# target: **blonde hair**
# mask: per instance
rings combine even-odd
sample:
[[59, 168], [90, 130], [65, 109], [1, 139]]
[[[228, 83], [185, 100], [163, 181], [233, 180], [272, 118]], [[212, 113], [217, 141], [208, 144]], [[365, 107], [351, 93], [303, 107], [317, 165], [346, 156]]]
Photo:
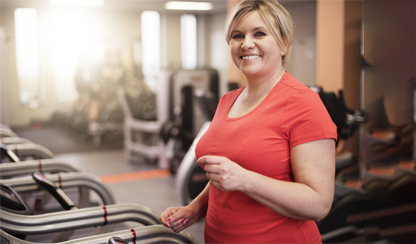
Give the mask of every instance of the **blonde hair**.
[[241, 0], [238, 5], [233, 8], [229, 15], [225, 30], [227, 43], [229, 44], [232, 32], [240, 21], [249, 13], [256, 10], [261, 16], [282, 50], [286, 50], [285, 54], [282, 59], [283, 65], [284, 65], [290, 60], [293, 37], [294, 30], [293, 25], [293, 21], [288, 11], [280, 4], [275, 0]]

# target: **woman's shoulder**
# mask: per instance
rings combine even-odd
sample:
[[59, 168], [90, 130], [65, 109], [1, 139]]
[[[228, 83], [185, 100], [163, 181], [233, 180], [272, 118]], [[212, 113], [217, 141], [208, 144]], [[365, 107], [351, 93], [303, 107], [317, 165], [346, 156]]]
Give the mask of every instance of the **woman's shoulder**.
[[294, 90], [294, 92], [299, 91], [313, 94], [315, 92], [311, 90], [311, 89], [301, 82], [292, 76], [291, 75], [290, 73], [286, 72], [285, 76], [283, 78], [280, 82], [284, 84], [287, 87]]
[[311, 105], [317, 102], [321, 102], [319, 95], [307, 86], [302, 83], [293, 77], [287, 72], [283, 78], [279, 83], [282, 83], [279, 89], [278, 90], [279, 95], [282, 97], [286, 97], [287, 100], [291, 103], [300, 103], [298, 104], [312, 103]]

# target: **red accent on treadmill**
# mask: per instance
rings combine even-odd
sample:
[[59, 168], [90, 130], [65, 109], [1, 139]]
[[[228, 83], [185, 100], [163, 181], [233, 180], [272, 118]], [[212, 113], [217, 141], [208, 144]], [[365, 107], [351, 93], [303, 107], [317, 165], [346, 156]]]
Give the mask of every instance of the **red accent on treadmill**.
[[107, 223], [107, 211], [106, 206], [103, 206], [104, 212], [104, 225], [108, 224]]
[[38, 160], [38, 164], [39, 172], [43, 173], [42, 168], [42, 164], [41, 160]]
[[132, 243], [135, 244], [136, 244], [136, 233], [134, 229], [132, 228], [130, 229], [133, 235]]
[[58, 173], [58, 185], [61, 190], [62, 188], [62, 179], [60, 173]]
[[41, 209], [41, 200], [38, 196], [35, 201], [35, 205], [34, 208], [36, 211], [40, 211]]

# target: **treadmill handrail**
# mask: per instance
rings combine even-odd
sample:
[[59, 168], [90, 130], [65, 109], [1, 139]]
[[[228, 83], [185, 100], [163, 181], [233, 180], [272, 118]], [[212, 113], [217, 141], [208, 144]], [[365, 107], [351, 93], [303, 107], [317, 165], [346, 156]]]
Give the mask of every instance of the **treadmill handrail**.
[[[134, 237], [131, 230], [134, 230], [136, 237], [135, 239], [136, 243], [198, 243], [198, 241], [188, 233], [185, 230], [179, 233], [175, 233], [171, 230], [161, 225], [151, 225], [153, 226], [137, 227], [138, 228], [124, 230], [86, 237], [57, 243], [58, 244], [99, 244], [106, 243], [111, 237], [116, 236], [121, 238], [126, 241], [132, 242]], [[40, 244], [27, 241], [21, 240], [7, 233], [0, 229], [0, 235], [9, 240], [13, 243], [26, 244]]]
[[[160, 224], [157, 214], [152, 210], [138, 204], [134, 205], [120, 205], [119, 204], [106, 206], [106, 211], [101, 207], [97, 207], [58, 212], [39, 215], [34, 215], [30, 216], [11, 213], [0, 209], [1, 216], [0, 219], [2, 223], [2, 229], [12, 234], [25, 235], [52, 233], [90, 227], [119, 223], [128, 221], [132, 221], [147, 225], [155, 225]], [[104, 214], [107, 210], [107, 215]]]
[[0, 136], [3, 137], [18, 137], [18, 135], [9, 128], [7, 127], [0, 127]]
[[20, 144], [29, 143], [33, 143], [33, 142], [25, 138], [19, 137], [3, 137], [1, 138], [0, 139], [0, 144], [8, 145], [13, 144]]
[[34, 156], [38, 157], [42, 159], [48, 159], [53, 158], [55, 157], [53, 153], [47, 148], [41, 145], [32, 143], [25, 143], [23, 144], [11, 144], [7, 145], [7, 149], [12, 150], [15, 152], [15, 153], [19, 158], [23, 156], [23, 157], [28, 156]]
[[64, 211], [35, 215], [24, 215], [12, 213], [4, 210], [0, 210], [2, 223], [7, 223], [15, 225], [28, 226], [34, 226], [47, 223], [47, 224], [62, 223], [70, 221], [94, 218], [101, 218], [101, 222], [104, 220], [104, 216], [108, 217], [123, 214], [139, 214], [145, 216], [151, 220], [151, 224], [159, 224], [159, 214], [150, 208], [139, 204], [130, 203], [128, 204], [119, 204], [105, 205], [105, 210], [103, 206], [91, 207], [68, 211]]
[[0, 164], [0, 177], [4, 177], [17, 176], [23, 175], [30, 174], [36, 171], [47, 172], [80, 172], [81, 170], [74, 166], [66, 162], [64, 162], [60, 159], [56, 159], [52, 159], [32, 160], [28, 161], [11, 163], [5, 164]]
[[[103, 183], [99, 177], [90, 173], [82, 172], [67, 172], [69, 173], [53, 174], [47, 174], [46, 178], [50, 180], [56, 184], [60, 184], [63, 188], [78, 187], [83, 186], [89, 188], [93, 190], [100, 196], [102, 200], [105, 205], [112, 204], [116, 204], [115, 198], [113, 194], [109, 188]], [[36, 183], [31, 176], [26, 176], [24, 177], [15, 178], [9, 179], [0, 179], [0, 183], [3, 184], [8, 185], [14, 189], [17, 193], [23, 192], [27, 192], [37, 190], [40, 188]]]

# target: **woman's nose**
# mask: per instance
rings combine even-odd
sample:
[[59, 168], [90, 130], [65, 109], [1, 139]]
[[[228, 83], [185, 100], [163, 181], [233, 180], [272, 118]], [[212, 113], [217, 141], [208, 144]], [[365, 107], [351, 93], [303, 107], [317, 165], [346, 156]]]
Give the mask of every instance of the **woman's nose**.
[[247, 38], [244, 38], [243, 42], [241, 46], [241, 47], [243, 50], [250, 49], [254, 48], [255, 44], [253, 39], [249, 37], [245, 37]]

